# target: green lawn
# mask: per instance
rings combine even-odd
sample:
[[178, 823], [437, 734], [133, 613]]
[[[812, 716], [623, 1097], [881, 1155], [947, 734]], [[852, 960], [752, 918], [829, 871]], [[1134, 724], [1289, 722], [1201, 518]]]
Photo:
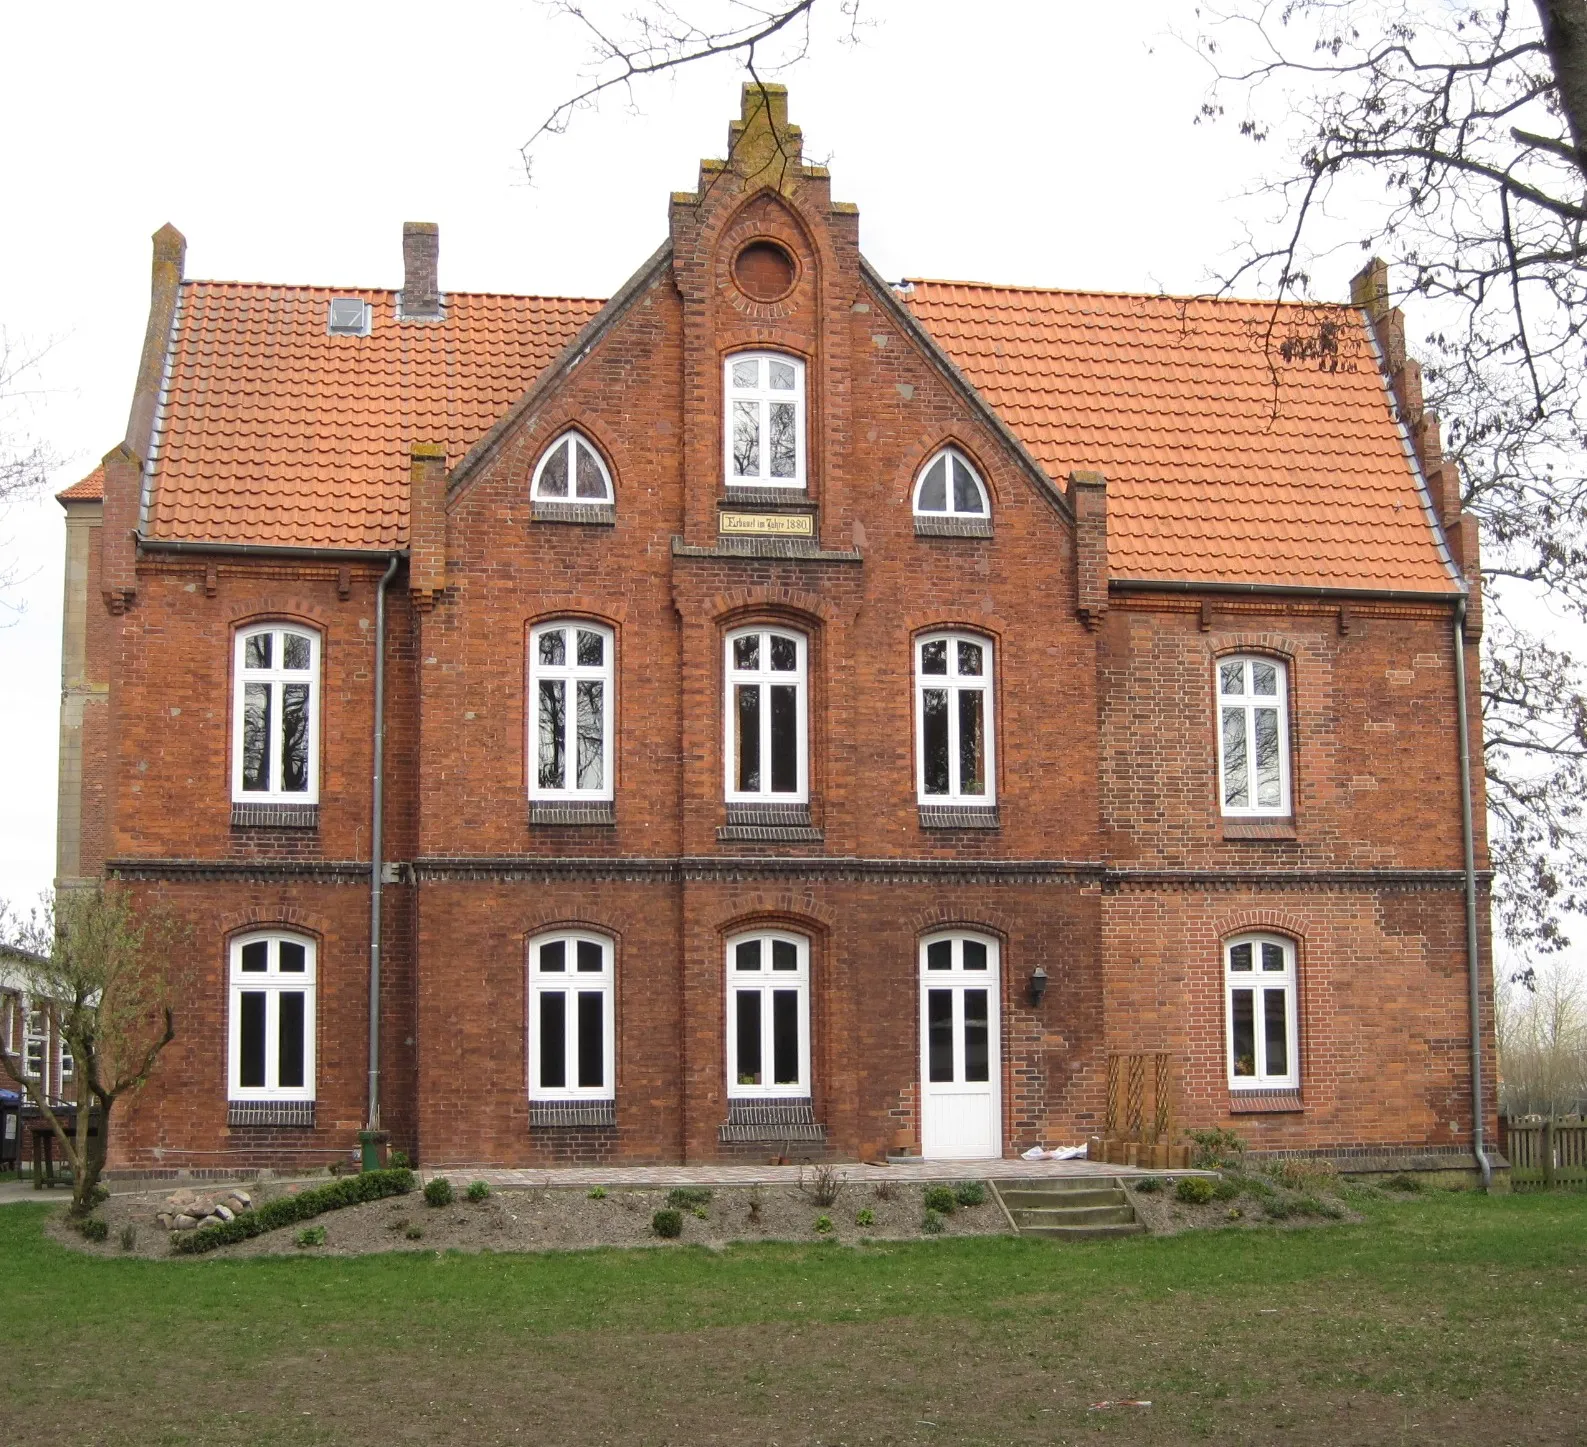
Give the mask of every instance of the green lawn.
[[[0, 1416], [8, 1443], [521, 1443], [769, 1444], [1161, 1442], [1581, 1443], [1587, 1432], [1587, 1195], [1437, 1195], [1406, 1204], [1369, 1203], [1366, 1225], [1063, 1245], [996, 1238], [871, 1247], [753, 1246], [716, 1254], [693, 1248], [537, 1256], [402, 1254], [366, 1258], [147, 1262], [80, 1258], [43, 1238], [44, 1205], [0, 1206], [0, 1288], [10, 1344], [0, 1371]], [[1153, 1406], [1087, 1410], [1098, 1400], [1149, 1398]]]

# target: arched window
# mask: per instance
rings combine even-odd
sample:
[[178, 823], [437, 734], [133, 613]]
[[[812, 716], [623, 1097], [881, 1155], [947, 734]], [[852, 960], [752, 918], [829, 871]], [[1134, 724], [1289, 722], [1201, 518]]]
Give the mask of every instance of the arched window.
[[916, 484], [913, 503], [915, 513], [921, 516], [990, 519], [989, 499], [984, 483], [974, 468], [958, 450], [950, 447], [941, 450], [923, 467]]
[[576, 431], [569, 431], [557, 439], [542, 456], [533, 475], [531, 496], [534, 501], [612, 504], [614, 496], [610, 475], [599, 453], [583, 435]]
[[726, 1045], [729, 1098], [810, 1096], [809, 942], [806, 936], [770, 929], [736, 936], [727, 942], [728, 1004]]
[[315, 1097], [315, 1045], [316, 945], [311, 938], [263, 930], [234, 938], [230, 949], [228, 1078], [231, 1101], [313, 1101]]
[[607, 627], [580, 621], [559, 621], [536, 626], [530, 638], [530, 798], [553, 800], [612, 800], [612, 728], [613, 633]]
[[1283, 663], [1268, 657], [1223, 657], [1216, 662], [1220, 790], [1221, 809], [1225, 816], [1287, 816], [1291, 811], [1289, 774], [1286, 672]]
[[233, 799], [238, 803], [318, 803], [320, 636], [301, 625], [267, 624], [238, 632], [235, 647], [233, 726]]
[[805, 376], [803, 363], [795, 357], [773, 353], [738, 353], [725, 360], [725, 474], [728, 484], [788, 487], [805, 487]]
[[1278, 936], [1248, 935], [1225, 942], [1226, 1013], [1229, 1080], [1231, 1088], [1291, 1088], [1298, 1087], [1297, 988], [1294, 942]]
[[734, 804], [803, 803], [808, 801], [807, 748], [807, 641], [803, 635], [783, 628], [756, 627], [734, 631], [726, 638], [726, 799]]
[[607, 937], [580, 931], [559, 931], [538, 936], [529, 943], [529, 1094], [532, 1101], [613, 1100], [615, 1093], [614, 985], [613, 944]]
[[993, 727], [993, 651], [991, 641], [975, 635], [941, 633], [916, 639], [917, 786], [920, 803], [989, 805], [995, 802]]

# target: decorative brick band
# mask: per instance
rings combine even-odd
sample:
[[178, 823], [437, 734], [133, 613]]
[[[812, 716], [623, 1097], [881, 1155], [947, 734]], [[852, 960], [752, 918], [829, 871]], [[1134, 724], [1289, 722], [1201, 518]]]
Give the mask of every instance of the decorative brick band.
[[579, 1127], [612, 1127], [616, 1125], [615, 1100], [557, 1100], [557, 1101], [530, 1101], [530, 1124], [532, 1129]]
[[812, 822], [810, 807], [807, 803], [797, 804], [748, 805], [740, 804], [727, 804], [726, 809], [726, 823], [731, 826], [810, 827]]
[[313, 1128], [315, 1124], [315, 1101], [230, 1101], [228, 1105], [228, 1127], [282, 1127]]
[[688, 559], [754, 558], [789, 558], [832, 563], [862, 563], [864, 557], [858, 552], [823, 549], [818, 543], [784, 538], [724, 537], [714, 547], [699, 547], [683, 543], [682, 539], [675, 536], [672, 542], [672, 557]]
[[1000, 828], [1000, 814], [997, 806], [940, 805], [920, 805], [919, 810], [920, 827], [927, 829], [986, 829], [995, 830]]
[[994, 535], [990, 518], [950, 516], [930, 516], [916, 515], [914, 519], [914, 532], [918, 536], [969, 538], [989, 538]]
[[615, 505], [610, 503], [587, 503], [538, 500], [532, 503], [532, 521], [538, 522], [602, 526], [615, 526]]
[[1230, 1114], [1281, 1113], [1301, 1113], [1304, 1109], [1299, 1089], [1280, 1089], [1276, 1090], [1239, 1090], [1230, 1092]]
[[272, 828], [317, 829], [319, 824], [319, 807], [312, 804], [254, 804], [233, 802], [230, 823], [233, 828]]
[[825, 1126], [814, 1121], [812, 1100], [807, 1098], [764, 1101], [729, 1100], [728, 1120], [719, 1127], [719, 1142], [825, 1142]]
[[535, 825], [593, 826], [614, 826], [616, 822], [615, 801], [569, 804], [544, 801], [530, 801], [530, 824]]
[[1296, 840], [1298, 836], [1294, 818], [1260, 819], [1226, 819], [1223, 823], [1222, 833], [1225, 840]]
[[728, 825], [718, 828], [716, 838], [722, 842], [800, 843], [820, 843], [824, 837], [823, 832], [813, 827], [789, 826]]

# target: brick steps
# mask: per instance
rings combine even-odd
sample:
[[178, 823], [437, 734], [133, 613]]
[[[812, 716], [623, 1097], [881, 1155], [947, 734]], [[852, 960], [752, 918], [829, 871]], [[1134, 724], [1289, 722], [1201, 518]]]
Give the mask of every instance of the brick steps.
[[1118, 1179], [1041, 1181], [1013, 1180], [989, 1183], [1019, 1235], [1058, 1240], [1106, 1239], [1143, 1234], [1146, 1229], [1138, 1220]]

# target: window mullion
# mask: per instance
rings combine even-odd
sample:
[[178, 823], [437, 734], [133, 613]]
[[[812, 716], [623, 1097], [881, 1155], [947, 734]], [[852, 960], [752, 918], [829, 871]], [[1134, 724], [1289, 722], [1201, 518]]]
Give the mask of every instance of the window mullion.
[[[769, 1092], [777, 1090], [776, 1076], [774, 1013], [774, 982], [767, 981], [762, 984], [760, 1019], [762, 1036], [761, 1053], [763, 1087]], [[770, 958], [764, 962], [770, 967]]]
[[[962, 780], [960, 762], [960, 728], [957, 683], [952, 671], [943, 682], [947, 712], [949, 800], [956, 800], [962, 797]], [[954, 653], [954, 642], [950, 639], [948, 649], [950, 661]]]
[[[576, 1094], [579, 1088], [578, 1025], [579, 1003], [576, 981], [571, 975], [564, 996], [564, 1060], [565, 1064], [564, 1089], [570, 1096]], [[569, 939], [567, 965], [569, 971], [576, 970], [577, 943]]]
[[279, 1012], [280, 992], [277, 988], [265, 989], [264, 1070], [264, 1090], [275, 1094], [279, 1089]]

